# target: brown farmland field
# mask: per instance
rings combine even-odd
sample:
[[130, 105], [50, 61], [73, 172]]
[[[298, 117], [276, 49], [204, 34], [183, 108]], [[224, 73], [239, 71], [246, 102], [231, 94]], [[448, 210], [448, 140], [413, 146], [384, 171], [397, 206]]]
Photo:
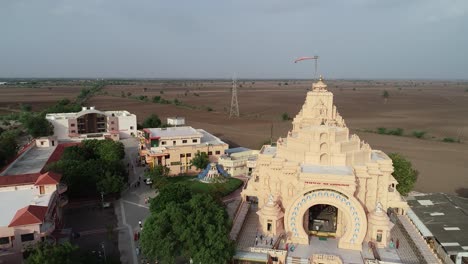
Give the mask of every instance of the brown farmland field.
[[[410, 159], [420, 174], [416, 187], [416, 191], [431, 192], [446, 192], [453, 193], [468, 190], [468, 95], [468, 82], [418, 81], [357, 81], [331, 80], [327, 82], [330, 91], [334, 93], [335, 104], [351, 130], [370, 144], [372, 148], [389, 152], [398, 152]], [[229, 118], [231, 82], [216, 81], [137, 81], [127, 85], [107, 85], [100, 94], [93, 97], [86, 104], [101, 110], [127, 110], [137, 115], [140, 123], [151, 114], [156, 114], [164, 121], [167, 116], [184, 116], [188, 124], [196, 128], [202, 128], [220, 137], [232, 146], [243, 146], [258, 149], [264, 142], [269, 140], [271, 128], [273, 125], [273, 140], [286, 135], [291, 126], [291, 121], [282, 121], [281, 116], [285, 111], [291, 117], [295, 116], [304, 102], [307, 88], [311, 86], [311, 81], [289, 81], [287, 86], [284, 81], [242, 81], [238, 81], [238, 94], [240, 118]], [[2, 86], [0, 90], [0, 114], [19, 108], [19, 103], [27, 103], [33, 106], [33, 110], [39, 110], [63, 98], [75, 98], [81, 89], [75, 86], [30, 88]], [[384, 127], [388, 129], [403, 128], [405, 136], [382, 135], [363, 131], [374, 130], [379, 127]], [[183, 105], [151, 103], [152, 96], [158, 96], [170, 100], [178, 99]], [[418, 139], [411, 136], [414, 131], [426, 131], [425, 139]], [[148, 96], [149, 102], [140, 101], [134, 98], [127, 98], [127, 92], [134, 96]], [[463, 143], [447, 143], [440, 141], [447, 137], [459, 140]], [[385, 89], [390, 95], [386, 103], [383, 98], [382, 94]], [[213, 111], [208, 111], [206, 107], [211, 107]]]

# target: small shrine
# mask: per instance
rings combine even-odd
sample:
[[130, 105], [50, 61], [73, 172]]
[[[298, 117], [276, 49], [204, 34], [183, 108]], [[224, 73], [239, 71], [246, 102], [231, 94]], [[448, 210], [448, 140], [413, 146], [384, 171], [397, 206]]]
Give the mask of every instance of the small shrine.
[[226, 181], [227, 177], [231, 176], [224, 170], [222, 166], [214, 162], [210, 162], [207, 166], [203, 171], [199, 173], [197, 177], [201, 182], [208, 183], [221, 183]]

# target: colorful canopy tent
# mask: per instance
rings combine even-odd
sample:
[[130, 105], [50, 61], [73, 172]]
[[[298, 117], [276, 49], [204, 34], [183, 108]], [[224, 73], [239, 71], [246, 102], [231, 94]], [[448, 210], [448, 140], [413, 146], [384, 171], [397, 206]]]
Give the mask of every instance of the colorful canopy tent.
[[223, 182], [225, 181], [227, 177], [231, 176], [224, 170], [222, 166], [218, 164], [213, 162], [214, 163], [209, 163], [207, 166], [197, 177], [200, 181], [207, 183]]

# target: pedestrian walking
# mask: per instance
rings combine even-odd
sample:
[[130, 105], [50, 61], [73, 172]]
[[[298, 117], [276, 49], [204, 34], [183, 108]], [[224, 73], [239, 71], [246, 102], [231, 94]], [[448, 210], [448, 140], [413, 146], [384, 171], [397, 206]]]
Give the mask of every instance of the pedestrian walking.
[[140, 252], [140, 250], [138, 246], [136, 249], [136, 255], [139, 256]]
[[271, 238], [270, 243], [270, 245], [273, 245], [273, 238]]
[[142, 226], [142, 221], [140, 219], [138, 222], [140, 229]]
[[260, 240], [263, 241], [263, 235], [261, 233], [260, 238]]
[[134, 241], [137, 241], [138, 239], [137, 233], [134, 233]]
[[396, 247], [398, 250], [399, 246], [399, 240], [397, 237], [396, 243]]
[[137, 240], [141, 239], [140, 238], [140, 232], [137, 232]]

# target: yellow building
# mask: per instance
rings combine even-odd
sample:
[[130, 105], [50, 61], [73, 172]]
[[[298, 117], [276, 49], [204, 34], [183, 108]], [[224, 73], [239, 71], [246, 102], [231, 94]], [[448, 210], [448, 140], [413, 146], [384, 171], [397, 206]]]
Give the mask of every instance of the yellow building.
[[170, 175], [176, 175], [182, 173], [189, 173], [195, 171], [190, 164], [191, 160], [198, 151], [207, 153], [211, 159], [216, 159], [220, 157], [228, 147], [228, 144], [202, 129], [197, 129], [187, 126], [181, 127], [155, 128], [144, 129], [140, 138], [140, 154], [141, 162], [147, 164], [151, 167], [158, 165], [164, 165], [170, 168]]
[[[356, 135], [350, 135], [349, 130], [333, 103], [333, 94], [327, 90], [326, 84], [320, 79], [307, 94], [304, 105], [293, 121], [293, 127], [286, 137], [278, 139], [276, 146], [264, 146], [259, 153], [255, 168], [245, 190], [241, 193], [244, 201], [240, 208], [245, 208], [245, 203], [257, 203], [258, 229], [264, 236], [272, 237], [272, 241], [280, 237], [290, 245], [314, 246], [313, 241], [318, 237], [328, 237], [337, 242], [337, 248], [341, 249], [362, 250], [363, 243], [374, 242], [377, 247], [387, 247], [390, 239], [388, 233], [392, 226], [386, 214], [388, 208], [394, 208], [401, 213], [407, 208], [407, 204], [401, 198], [395, 187], [397, 182], [392, 175], [393, 170], [392, 161], [383, 151], [374, 150]], [[230, 237], [237, 237], [237, 233], [233, 232]]]

